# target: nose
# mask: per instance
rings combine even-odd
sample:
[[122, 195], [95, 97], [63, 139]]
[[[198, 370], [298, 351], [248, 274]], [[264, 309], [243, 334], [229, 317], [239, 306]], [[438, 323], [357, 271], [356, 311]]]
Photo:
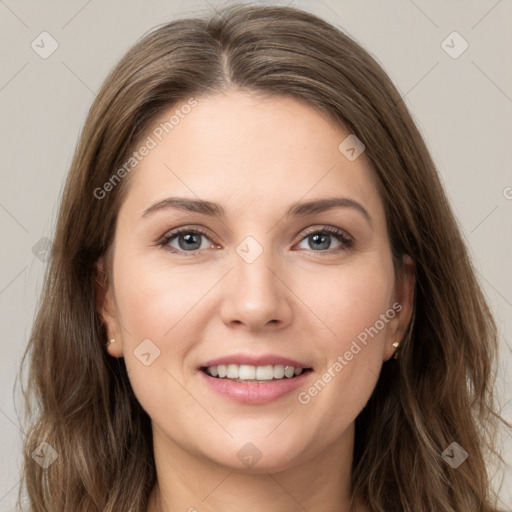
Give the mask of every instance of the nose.
[[286, 285], [286, 277], [283, 273], [276, 270], [269, 251], [265, 251], [254, 261], [249, 263], [234, 253], [234, 267], [226, 277], [224, 298], [221, 308], [221, 317], [224, 323], [231, 327], [239, 326], [254, 332], [265, 329], [278, 330], [290, 324], [293, 312], [291, 301], [294, 295]]

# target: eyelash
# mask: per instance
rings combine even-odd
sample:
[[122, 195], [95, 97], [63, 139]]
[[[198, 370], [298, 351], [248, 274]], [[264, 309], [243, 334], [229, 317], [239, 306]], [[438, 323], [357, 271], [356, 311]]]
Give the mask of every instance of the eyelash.
[[[350, 237], [341, 229], [330, 226], [322, 226], [321, 228], [315, 227], [307, 229], [299, 241], [299, 243], [312, 234], [326, 234], [333, 235], [338, 241], [342, 243], [342, 246], [334, 250], [316, 251], [309, 249], [310, 252], [332, 254], [353, 248], [354, 240]], [[200, 255], [202, 250], [198, 249], [191, 251], [184, 251], [175, 248], [169, 249], [167, 246], [173, 239], [183, 233], [192, 234], [200, 234], [210, 239], [209, 234], [203, 229], [196, 227], [192, 228], [184, 226], [167, 233], [158, 243], [159, 246], [175, 254], [179, 254], [192, 257]]]

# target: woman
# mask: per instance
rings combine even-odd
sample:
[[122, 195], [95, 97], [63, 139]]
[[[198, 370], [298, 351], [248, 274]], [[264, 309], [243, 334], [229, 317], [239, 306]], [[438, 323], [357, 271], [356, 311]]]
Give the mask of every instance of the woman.
[[24, 476], [32, 510], [153, 512], [258, 510], [461, 512], [498, 510], [489, 488], [485, 461], [494, 451], [493, 363], [497, 346], [495, 327], [430, 156], [402, 100], [384, 71], [358, 44], [326, 22], [293, 7], [245, 6], [226, 7], [211, 19], [187, 19], [166, 24], [149, 33], [126, 54], [106, 80], [89, 113], [66, 184], [42, 300], [27, 351], [31, 366], [27, 399], [40, 403], [26, 442]]

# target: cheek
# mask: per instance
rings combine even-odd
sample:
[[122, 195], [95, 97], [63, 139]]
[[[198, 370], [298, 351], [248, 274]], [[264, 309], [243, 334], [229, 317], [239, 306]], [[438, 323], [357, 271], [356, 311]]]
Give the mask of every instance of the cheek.
[[[307, 299], [308, 306], [316, 313], [328, 330], [322, 330], [322, 335], [315, 338], [315, 349], [322, 357], [323, 365], [318, 370], [318, 378], [312, 387], [302, 390], [303, 394], [299, 399], [300, 403], [306, 405], [310, 403], [325, 410], [331, 421], [334, 431], [347, 421], [354, 419], [366, 403], [374, 388], [383, 362], [383, 354], [389, 326], [396, 313], [392, 306], [394, 280], [391, 258], [382, 257], [382, 252], [380, 257], [360, 258], [352, 264], [340, 265], [339, 270], [334, 273], [332, 268], [327, 272], [317, 273], [314, 281], [315, 285], [306, 296], [305, 286], [301, 292]], [[297, 286], [303, 280], [297, 279]], [[335, 411], [345, 411], [341, 415]]]
[[180, 280], [180, 272], [147, 262], [135, 265], [126, 260], [119, 262], [116, 286], [116, 293], [120, 318], [123, 330], [123, 355], [132, 389], [140, 404], [152, 419], [162, 424], [169, 423], [169, 412], [180, 411], [187, 424], [200, 423], [201, 417], [189, 394], [183, 386], [183, 366], [189, 352], [199, 337], [196, 327], [200, 328], [200, 323], [193, 320], [200, 308], [194, 307], [210, 285], [199, 280], [192, 281], [184, 277]]
[[325, 363], [316, 371], [316, 379], [307, 387], [300, 390], [297, 399], [299, 403], [301, 417], [306, 418], [312, 431], [322, 431], [323, 439], [322, 443], [327, 446], [349, 427], [367, 403], [376, 385], [383, 361], [383, 354], [388, 323], [394, 316], [394, 311], [390, 306], [389, 289], [386, 278], [377, 279], [378, 275], [367, 274], [368, 279], [364, 282], [356, 275], [346, 279], [336, 287], [333, 283], [325, 288], [330, 298], [323, 311], [323, 319], [334, 333], [323, 335], [318, 341], [317, 349]]
[[379, 334], [375, 339], [383, 339], [388, 323], [380, 320], [392, 304], [394, 282], [391, 258], [386, 257], [385, 253], [367, 255], [358, 257], [336, 268], [331, 266], [316, 270], [314, 274], [304, 269], [301, 274], [296, 274], [294, 289], [315, 314], [327, 330], [323, 340], [323, 350], [331, 355], [348, 350], [351, 341], [361, 334], [360, 338], [364, 338], [364, 332], [376, 324]]
[[[115, 287], [118, 310], [118, 319], [122, 329], [123, 355], [134, 391], [141, 404], [150, 406], [157, 400], [163, 399], [171, 407], [169, 396], [175, 397], [180, 396], [181, 391], [173, 375], [182, 382], [182, 367], [187, 355], [199, 338], [200, 321], [198, 316], [201, 312], [199, 305], [201, 297], [212, 287], [211, 279], [191, 279], [190, 266], [188, 273], [152, 262], [150, 258], [122, 257], [116, 262]], [[171, 392], [167, 397], [159, 398], [156, 390], [164, 390]]]
[[173, 347], [182, 340], [173, 335], [173, 331], [177, 330], [183, 323], [190, 324], [190, 319], [194, 317], [194, 310], [214, 282], [215, 276], [208, 277], [198, 272], [195, 276], [189, 265], [182, 268], [171, 267], [148, 258], [133, 258], [120, 259], [117, 266], [116, 283], [116, 293], [119, 310], [126, 331], [125, 336], [133, 343], [140, 342], [141, 337], [154, 339], [157, 344], [166, 339], [173, 338]]

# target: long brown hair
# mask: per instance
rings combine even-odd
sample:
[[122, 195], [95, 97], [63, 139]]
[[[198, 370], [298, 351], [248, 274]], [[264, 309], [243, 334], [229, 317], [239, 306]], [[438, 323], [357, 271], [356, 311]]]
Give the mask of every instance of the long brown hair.
[[[415, 317], [401, 346], [399, 359], [386, 362], [372, 397], [357, 419], [353, 469], [353, 490], [373, 512], [495, 512], [485, 463], [494, 451], [496, 419], [493, 397], [494, 362], [497, 349], [497, 331], [430, 155], [399, 93], [376, 61], [352, 39], [325, 21], [293, 7], [243, 5], [226, 7], [212, 17], [175, 20], [156, 28], [130, 49], [107, 78], [91, 108], [75, 153], [63, 195], [41, 301], [22, 365], [29, 356], [29, 378], [25, 392], [28, 424], [25, 444], [23, 482], [33, 511], [114, 512], [145, 512], [156, 478], [150, 420], [132, 392], [123, 359], [110, 357], [105, 350], [106, 332], [95, 308], [95, 262], [112, 247], [117, 213], [131, 178], [129, 174], [106, 191], [104, 186], [129, 158], [135, 146], [163, 111], [193, 98], [237, 88], [266, 95], [289, 95], [327, 114], [363, 142], [381, 189], [395, 263], [406, 253], [414, 260], [416, 271]], [[440, 454], [455, 441], [470, 455], [456, 470]], [[31, 455], [46, 441], [59, 457], [45, 469]]]

